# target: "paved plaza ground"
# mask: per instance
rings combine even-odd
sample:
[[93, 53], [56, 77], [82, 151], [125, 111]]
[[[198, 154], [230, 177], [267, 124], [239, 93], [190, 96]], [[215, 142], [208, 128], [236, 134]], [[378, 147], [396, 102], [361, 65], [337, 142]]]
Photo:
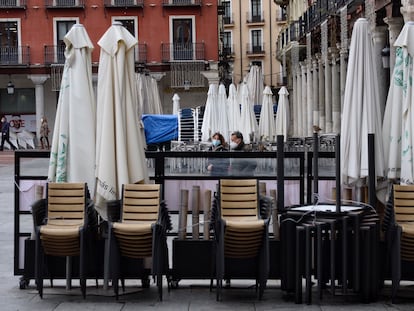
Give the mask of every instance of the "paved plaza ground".
[[[0, 156], [0, 206], [2, 213], [0, 220], [0, 310], [40, 310], [44, 311], [53, 310], [61, 311], [66, 310], [74, 311], [79, 310], [97, 310], [101, 311], [112, 310], [234, 310], [340, 310], [414, 310], [414, 287], [409, 286], [414, 283], [403, 282], [398, 304], [391, 304], [390, 297], [390, 283], [387, 281], [377, 303], [363, 304], [358, 301], [358, 296], [339, 296], [332, 297], [328, 292], [324, 293], [322, 302], [317, 302], [315, 291], [313, 295], [314, 305], [299, 305], [295, 304], [292, 297], [286, 296], [286, 293], [280, 290], [280, 281], [270, 279], [262, 300], [257, 300], [253, 280], [234, 280], [230, 289], [223, 289], [223, 301], [217, 303], [215, 289], [209, 290], [209, 280], [180, 280], [178, 288], [168, 291], [166, 282], [164, 280], [164, 301], [158, 301], [157, 292], [154, 284], [148, 289], [141, 290], [139, 281], [128, 281], [126, 293], [121, 295], [117, 302], [114, 296], [112, 289], [104, 290], [101, 281], [97, 289], [93, 280], [88, 281], [87, 295], [86, 300], [82, 298], [77, 280], [73, 280], [74, 289], [66, 290], [64, 280], [55, 280], [55, 288], [50, 288], [49, 281], [45, 280], [44, 299], [39, 298], [32, 279], [27, 289], [19, 289], [19, 276], [15, 276], [13, 272], [14, 226], [14, 161], [13, 152], [2, 152]], [[28, 167], [37, 165], [27, 162]]]

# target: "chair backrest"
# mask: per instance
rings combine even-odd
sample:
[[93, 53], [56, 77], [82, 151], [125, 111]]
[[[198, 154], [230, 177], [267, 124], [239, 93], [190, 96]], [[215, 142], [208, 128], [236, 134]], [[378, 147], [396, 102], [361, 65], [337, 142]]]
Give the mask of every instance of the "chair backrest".
[[220, 182], [220, 210], [222, 219], [242, 221], [247, 220], [258, 220], [258, 207], [259, 203], [258, 194], [258, 184], [256, 179], [244, 179], [240, 180], [226, 179], [222, 179]]
[[86, 210], [87, 188], [86, 183], [47, 183], [47, 212], [48, 224], [62, 224], [62, 220], [67, 224], [83, 224], [86, 218]]
[[414, 185], [394, 185], [394, 192], [393, 190], [394, 198], [394, 210], [395, 218], [396, 222], [409, 222], [414, 221]]
[[122, 192], [121, 217], [121, 222], [148, 222], [153, 223], [157, 221], [159, 216], [160, 200], [160, 184], [124, 184]]

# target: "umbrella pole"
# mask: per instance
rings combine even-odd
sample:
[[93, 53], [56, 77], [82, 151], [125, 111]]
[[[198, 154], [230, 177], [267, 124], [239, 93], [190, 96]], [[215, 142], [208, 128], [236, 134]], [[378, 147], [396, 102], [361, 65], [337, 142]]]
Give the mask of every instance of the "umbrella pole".
[[374, 209], [376, 205], [376, 192], [375, 185], [376, 181], [375, 162], [375, 134], [369, 132], [368, 137], [368, 187], [369, 203]]
[[318, 184], [319, 174], [318, 167], [319, 147], [319, 139], [318, 134], [316, 131], [313, 135], [313, 192], [312, 196], [313, 200], [312, 200], [314, 205], [316, 205], [318, 201]]
[[335, 149], [336, 169], [336, 212], [339, 213], [341, 212], [341, 184], [340, 159], [341, 154], [340, 153], [340, 135], [338, 134], [336, 135], [335, 144]]
[[277, 135], [277, 197], [278, 195], [277, 202], [278, 212], [280, 213], [284, 211], [284, 136], [282, 135]]

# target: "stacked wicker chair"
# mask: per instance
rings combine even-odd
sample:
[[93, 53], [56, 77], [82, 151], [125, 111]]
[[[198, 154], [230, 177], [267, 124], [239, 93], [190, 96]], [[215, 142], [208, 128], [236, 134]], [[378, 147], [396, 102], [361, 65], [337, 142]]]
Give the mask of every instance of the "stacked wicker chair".
[[414, 264], [414, 185], [394, 185], [393, 194], [393, 204], [390, 206], [393, 207], [393, 211], [392, 215], [386, 212], [386, 218], [394, 222], [387, 226], [389, 247], [391, 254], [391, 266], [392, 288], [392, 301], [395, 302], [401, 279], [408, 280], [414, 280], [414, 273], [412, 267], [409, 269], [405, 269], [409, 266]]
[[66, 257], [69, 259], [73, 257], [79, 257], [79, 271], [80, 287], [84, 298], [86, 294], [86, 247], [88, 228], [87, 199], [87, 187], [85, 183], [47, 183], [46, 208], [46, 217], [43, 224], [39, 224], [35, 227], [36, 235], [36, 257], [35, 274], [37, 287], [40, 297], [43, 297], [43, 279], [44, 273], [47, 268], [45, 264], [45, 255], [56, 257]]
[[[160, 202], [160, 185], [156, 184], [124, 184], [122, 191], [122, 195], [120, 203], [120, 220], [118, 221], [109, 223], [109, 257], [106, 262], [112, 275], [113, 288], [117, 299], [119, 295], [119, 281], [120, 279], [124, 290], [124, 279], [132, 275], [140, 277], [143, 281], [143, 287], [150, 286], [146, 281], [151, 274], [155, 278], [158, 289], [159, 299], [162, 300], [162, 275], [168, 271], [168, 251], [166, 241], [166, 231], [172, 228], [165, 205]], [[152, 265], [151, 269], [147, 269], [144, 265], [144, 259], [152, 257]], [[126, 271], [126, 268], [131, 267], [130, 262], [135, 262], [133, 271]]]
[[227, 179], [220, 180], [218, 194], [214, 202], [212, 214], [212, 220], [216, 244], [216, 267], [217, 289], [217, 300], [221, 300], [221, 295], [223, 279], [242, 278], [251, 278], [255, 279], [258, 286], [259, 299], [262, 297], [266, 284], [269, 271], [268, 218], [262, 219], [261, 215], [267, 216], [268, 212], [260, 213], [260, 204], [258, 187], [258, 183], [256, 179], [235, 180]]

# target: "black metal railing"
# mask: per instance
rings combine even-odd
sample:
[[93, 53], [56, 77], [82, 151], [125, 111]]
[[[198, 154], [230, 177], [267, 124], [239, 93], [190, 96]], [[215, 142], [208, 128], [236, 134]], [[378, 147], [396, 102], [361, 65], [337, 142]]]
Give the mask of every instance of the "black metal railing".
[[0, 65], [29, 65], [30, 63], [30, 47], [28, 46], [15, 46], [11, 47], [7, 46], [2, 46], [4, 47], [0, 47]]
[[46, 65], [55, 64], [64, 64], [65, 60], [65, 56], [64, 53], [65, 49], [65, 45], [57, 45], [59, 46], [54, 45], [50, 46], [51, 45], [45, 45], [44, 48], [44, 61]]
[[16, 8], [16, 9], [21, 8], [26, 8], [27, 2], [27, 0], [0, 0], [0, 8], [7, 8], [11, 9]]
[[104, 0], [104, 6], [107, 7], [141, 7], [141, 9], [144, 5], [144, 0]]
[[248, 43], [246, 46], [247, 55], [248, 54], [264, 54], [265, 52], [265, 45], [264, 43], [260, 44], [254, 44]]
[[145, 43], [138, 43], [138, 44], [135, 48], [135, 62], [140, 63], [146, 63], [147, 61], [147, 44]]
[[229, 25], [234, 24], [234, 19], [233, 14], [229, 15], [224, 15], [223, 18], [223, 22], [225, 25]]
[[246, 19], [247, 23], [263, 23], [264, 21], [264, 16], [263, 12], [259, 12], [254, 14], [250, 12], [247, 12], [246, 15]]
[[191, 60], [205, 60], [205, 43], [162, 43], [161, 46], [162, 62], [176, 61]]
[[163, 0], [163, 6], [201, 6], [202, 4], [202, 0]]
[[45, 0], [45, 7], [48, 8], [84, 8], [85, 6], [85, 1], [87, 0]]
[[[65, 64], [65, 45], [44, 45], [44, 62], [46, 65], [57, 64]], [[138, 43], [135, 49], [135, 62], [140, 63], [147, 63], [147, 43]]]

